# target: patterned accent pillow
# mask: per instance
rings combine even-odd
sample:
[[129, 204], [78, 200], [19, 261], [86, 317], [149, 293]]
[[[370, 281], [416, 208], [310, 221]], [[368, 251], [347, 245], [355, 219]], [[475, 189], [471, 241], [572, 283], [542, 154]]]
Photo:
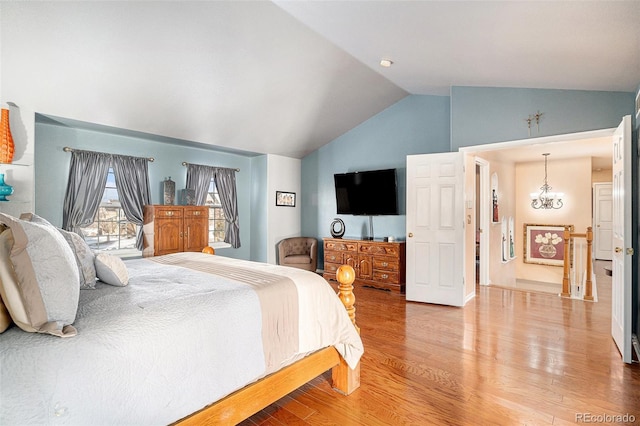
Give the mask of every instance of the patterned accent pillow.
[[84, 239], [76, 233], [57, 228], [69, 245], [74, 254], [79, 273], [79, 279], [80, 289], [95, 289], [95, 286], [97, 278], [94, 261], [95, 261], [95, 255]]
[[72, 251], [60, 233], [49, 222], [39, 223], [25, 221], [0, 213], [0, 221], [11, 229], [0, 234], [0, 262], [4, 265], [0, 269], [0, 291], [4, 302], [14, 322], [22, 329], [29, 332], [46, 333], [62, 337], [74, 336], [78, 331], [71, 325], [75, 320], [79, 300], [78, 271]]
[[[56, 228], [66, 240], [73, 252], [78, 270], [79, 276], [79, 283], [80, 289], [95, 289], [96, 280], [97, 280], [94, 262], [95, 255], [82, 237], [76, 233]], [[19, 219], [41, 224], [50, 222], [45, 219], [33, 213], [23, 213]]]

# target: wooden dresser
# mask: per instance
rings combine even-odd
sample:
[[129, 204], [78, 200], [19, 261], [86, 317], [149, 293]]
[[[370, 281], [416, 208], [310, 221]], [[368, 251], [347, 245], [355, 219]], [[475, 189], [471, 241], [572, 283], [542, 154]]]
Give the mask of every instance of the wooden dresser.
[[144, 210], [144, 223], [143, 227], [144, 241], [143, 256], [147, 257], [187, 251], [200, 252], [208, 243], [209, 235], [208, 206], [185, 206], [163, 205], [145, 205]]
[[324, 238], [324, 269], [323, 278], [334, 281], [337, 268], [343, 264], [348, 264], [354, 268], [356, 275], [355, 283], [393, 291], [393, 292], [404, 293], [405, 289], [405, 242], [389, 242], [365, 240]]

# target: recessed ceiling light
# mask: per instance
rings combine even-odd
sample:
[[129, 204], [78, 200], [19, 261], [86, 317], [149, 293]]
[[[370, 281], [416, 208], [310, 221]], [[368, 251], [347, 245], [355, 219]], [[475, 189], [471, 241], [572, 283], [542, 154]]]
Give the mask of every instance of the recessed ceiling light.
[[380, 65], [383, 67], [391, 67], [391, 66], [393, 63], [394, 62], [388, 59], [383, 59], [380, 61]]

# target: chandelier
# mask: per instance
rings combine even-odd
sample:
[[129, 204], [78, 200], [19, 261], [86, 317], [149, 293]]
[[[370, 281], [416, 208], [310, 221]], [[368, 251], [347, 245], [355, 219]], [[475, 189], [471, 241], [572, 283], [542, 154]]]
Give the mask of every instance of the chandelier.
[[531, 201], [531, 206], [535, 209], [560, 209], [563, 205], [562, 198], [564, 194], [552, 192], [552, 187], [547, 184], [547, 157], [551, 154], [547, 153], [543, 153], [545, 167], [544, 180], [544, 184], [540, 187], [541, 191], [540, 193], [530, 193]]

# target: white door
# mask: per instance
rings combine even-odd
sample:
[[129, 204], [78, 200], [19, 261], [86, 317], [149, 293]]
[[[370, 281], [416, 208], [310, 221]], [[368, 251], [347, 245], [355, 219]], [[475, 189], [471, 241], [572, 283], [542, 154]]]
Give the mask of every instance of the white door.
[[632, 363], [631, 354], [632, 337], [631, 326], [631, 305], [632, 301], [631, 280], [631, 257], [633, 253], [631, 235], [631, 187], [631, 116], [625, 116], [622, 122], [615, 132], [613, 138], [613, 233], [612, 276], [612, 307], [611, 330], [612, 336], [622, 356], [623, 362]]
[[457, 306], [464, 306], [464, 256], [463, 153], [448, 153], [407, 156], [406, 267], [406, 300]]
[[612, 232], [613, 222], [612, 187], [612, 183], [596, 183], [594, 186], [594, 198], [593, 202], [594, 208], [594, 250], [595, 258], [601, 260], [612, 260]]

